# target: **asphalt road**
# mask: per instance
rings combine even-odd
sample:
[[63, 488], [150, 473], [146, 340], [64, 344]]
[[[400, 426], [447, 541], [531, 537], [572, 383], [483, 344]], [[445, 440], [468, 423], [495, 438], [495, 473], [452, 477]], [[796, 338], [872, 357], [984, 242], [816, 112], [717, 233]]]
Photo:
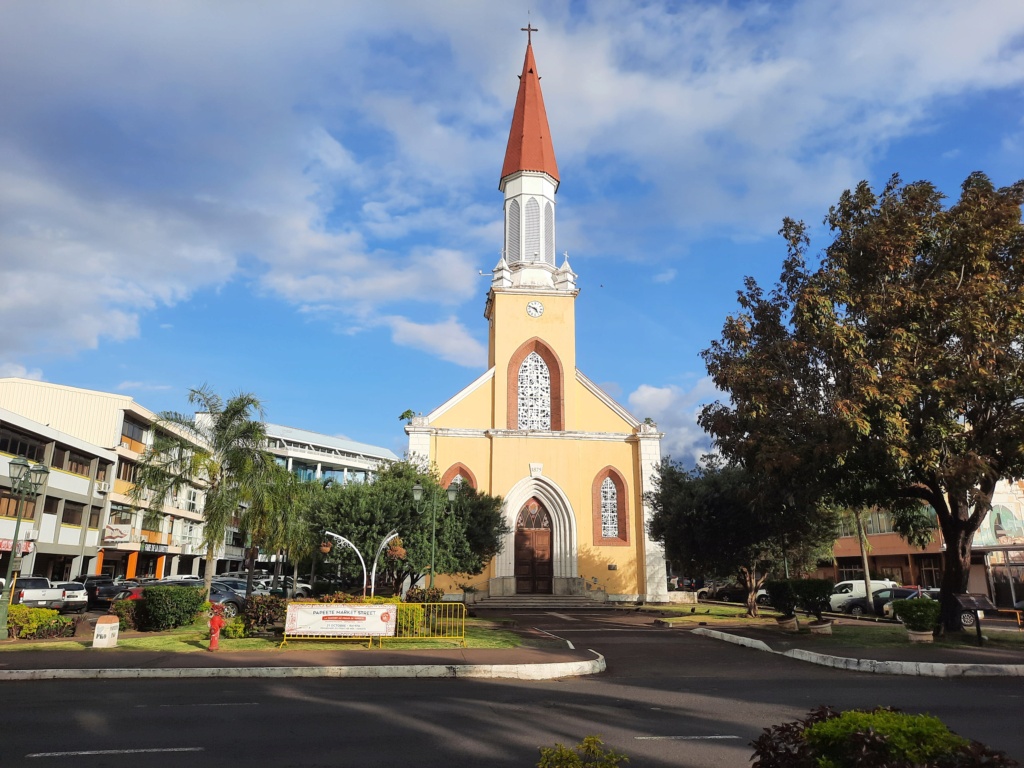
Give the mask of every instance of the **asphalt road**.
[[599, 734], [609, 746], [631, 757], [630, 766], [747, 766], [751, 752], [749, 743], [766, 726], [797, 717], [821, 703], [843, 708], [888, 704], [913, 712], [930, 711], [964, 736], [980, 740], [1024, 761], [1024, 738], [1018, 725], [1024, 689], [1018, 679], [958, 679], [892, 677], [835, 671], [695, 636], [680, 630], [655, 628], [637, 617], [614, 614], [519, 615], [519, 624], [604, 653], [610, 670], [601, 676], [544, 682], [465, 680], [306, 680], [64, 681], [4, 683], [0, 766], [190, 766], [418, 766], [535, 766], [540, 745], [573, 744], [587, 734]]

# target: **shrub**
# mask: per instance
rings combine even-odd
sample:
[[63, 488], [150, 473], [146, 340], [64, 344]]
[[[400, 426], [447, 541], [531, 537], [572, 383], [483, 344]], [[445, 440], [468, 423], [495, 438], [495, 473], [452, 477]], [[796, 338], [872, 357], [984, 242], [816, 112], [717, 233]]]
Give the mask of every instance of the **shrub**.
[[830, 607], [830, 599], [834, 583], [827, 579], [798, 579], [790, 582], [792, 589], [796, 596], [798, 606], [803, 610], [814, 615], [820, 622], [823, 618], [822, 613]]
[[70, 637], [74, 635], [79, 621], [78, 617], [73, 618], [60, 615], [58, 611], [49, 609], [37, 608], [31, 608], [21, 605], [11, 605], [8, 612], [8, 635], [15, 638], [26, 639], [43, 639], [65, 637]]
[[243, 638], [247, 636], [247, 627], [242, 617], [236, 616], [225, 624], [220, 633], [224, 638], [235, 639]]
[[629, 758], [625, 756], [603, 748], [603, 743], [598, 736], [587, 736], [580, 743], [571, 749], [561, 744], [556, 743], [554, 747], [540, 747], [541, 760], [537, 763], [537, 768], [617, 768], [621, 762], [628, 762]]
[[423, 588], [413, 587], [408, 590], [405, 597], [405, 602], [410, 603], [428, 603], [441, 602], [444, 595], [444, 590], [438, 587], [429, 588]]
[[119, 630], [137, 630], [139, 627], [139, 604], [143, 601], [131, 600], [117, 600], [112, 602], [109, 612], [119, 618]]
[[137, 609], [140, 629], [160, 631], [193, 623], [205, 600], [202, 587], [165, 587], [155, 586], [146, 588], [143, 592], [142, 606]]
[[890, 708], [880, 707], [870, 711], [851, 711], [840, 713], [826, 706], [810, 712], [807, 718], [766, 729], [752, 745], [755, 749], [752, 759], [754, 768], [964, 768], [980, 765], [1005, 768], [1016, 764], [1001, 753], [956, 735], [936, 718], [928, 715], [909, 715]]
[[282, 619], [285, 615], [286, 605], [284, 599], [271, 595], [253, 595], [246, 599], [243, 611], [244, 624], [246, 633], [261, 630]]
[[797, 595], [793, 588], [793, 582], [788, 580], [770, 580], [765, 583], [765, 587], [770, 604], [785, 617], [790, 618], [794, 616], [798, 602]]
[[893, 600], [893, 608], [896, 615], [906, 625], [909, 630], [924, 632], [933, 630], [938, 623], [941, 611], [941, 604], [937, 601], [924, 597], [907, 600]]

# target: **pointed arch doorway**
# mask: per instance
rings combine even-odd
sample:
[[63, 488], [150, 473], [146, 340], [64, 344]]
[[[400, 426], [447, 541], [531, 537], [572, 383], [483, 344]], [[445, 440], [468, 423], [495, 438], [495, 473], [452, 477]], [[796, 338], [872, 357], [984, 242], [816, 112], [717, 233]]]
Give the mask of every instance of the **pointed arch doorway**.
[[514, 573], [516, 594], [553, 594], [552, 535], [551, 518], [543, 504], [534, 496], [524, 504], [517, 515], [515, 531]]

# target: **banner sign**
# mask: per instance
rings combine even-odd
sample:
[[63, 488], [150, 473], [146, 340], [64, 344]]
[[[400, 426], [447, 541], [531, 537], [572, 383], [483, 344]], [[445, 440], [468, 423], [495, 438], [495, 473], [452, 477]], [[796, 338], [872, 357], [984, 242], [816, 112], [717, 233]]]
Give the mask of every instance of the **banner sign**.
[[[27, 554], [32, 551], [34, 541], [20, 540], [18, 548], [21, 554]], [[0, 551], [5, 552], [11, 551], [13, 547], [13, 541], [10, 539], [0, 539]]]
[[353, 604], [302, 604], [290, 603], [287, 608], [285, 636], [309, 635], [323, 637], [361, 637], [396, 636], [398, 606], [393, 604], [379, 605]]
[[131, 538], [132, 527], [129, 525], [117, 525], [109, 524], [105, 526], [103, 533], [103, 544], [109, 544], [129, 542]]

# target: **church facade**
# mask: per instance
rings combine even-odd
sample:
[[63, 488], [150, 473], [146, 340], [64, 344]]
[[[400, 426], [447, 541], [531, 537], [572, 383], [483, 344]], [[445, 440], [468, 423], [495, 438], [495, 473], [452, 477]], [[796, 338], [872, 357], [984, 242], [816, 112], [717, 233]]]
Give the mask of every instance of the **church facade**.
[[484, 311], [489, 327], [488, 371], [427, 415], [414, 418], [407, 428], [410, 457], [437, 467], [444, 487], [460, 481], [504, 499], [504, 515], [510, 531], [501, 552], [474, 583], [492, 596], [524, 594], [586, 595], [598, 600], [659, 602], [667, 599], [664, 551], [646, 535], [650, 511], [643, 501], [661, 457], [661, 435], [653, 424], [640, 422], [576, 368], [575, 303], [579, 290], [567, 256], [556, 266], [555, 213], [559, 176], [532, 47], [528, 42], [499, 188], [504, 195], [504, 248], [495, 268]]

